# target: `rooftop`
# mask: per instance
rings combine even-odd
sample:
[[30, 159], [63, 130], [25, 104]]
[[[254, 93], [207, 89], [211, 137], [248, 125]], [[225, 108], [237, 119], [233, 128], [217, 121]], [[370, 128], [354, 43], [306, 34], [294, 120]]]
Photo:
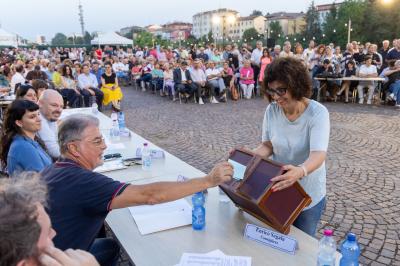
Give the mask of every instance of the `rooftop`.
[[305, 16], [304, 12], [297, 13], [281, 12], [275, 12], [277, 13], [267, 14], [266, 17], [269, 20], [289, 19], [295, 19], [300, 17], [304, 17]]

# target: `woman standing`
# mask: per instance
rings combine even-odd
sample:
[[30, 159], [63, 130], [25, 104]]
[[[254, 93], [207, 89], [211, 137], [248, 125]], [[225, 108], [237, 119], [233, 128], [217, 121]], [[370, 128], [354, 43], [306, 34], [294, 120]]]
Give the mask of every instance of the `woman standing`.
[[123, 97], [123, 95], [120, 86], [119, 88], [118, 80], [115, 73], [113, 72], [112, 71], [112, 65], [109, 61], [104, 64], [105, 68], [105, 73], [103, 73], [101, 77], [102, 85], [101, 90], [104, 94], [103, 103], [104, 105], [108, 105], [111, 101], [113, 108], [117, 111], [121, 111], [120, 102]]
[[266, 67], [272, 62], [272, 57], [270, 55], [268, 48], [264, 48], [263, 50], [263, 54], [260, 60], [261, 67], [260, 70], [259, 79], [259, 83], [260, 85], [263, 81]]
[[46, 153], [44, 143], [35, 135], [41, 128], [41, 120], [39, 112], [39, 106], [35, 103], [28, 100], [15, 100], [8, 108], [5, 117], [4, 124], [4, 128], [1, 141], [1, 145], [0, 160], [3, 168], [6, 168], [9, 175], [24, 171], [34, 171], [39, 172], [52, 163], [50, 156]]
[[263, 84], [270, 103], [266, 110], [262, 128], [262, 143], [253, 151], [264, 158], [270, 157], [274, 160], [284, 164], [283, 168], [287, 172], [270, 180], [274, 183], [272, 190], [277, 191], [285, 189], [298, 181], [311, 198], [312, 202], [299, 216], [295, 221], [294, 225], [313, 237], [325, 206], [326, 186], [326, 175], [325, 162], [329, 139], [330, 125], [328, 111], [324, 106], [313, 100], [308, 99], [311, 92], [311, 82], [307, 68], [303, 64], [299, 64], [296, 58], [278, 58], [267, 67]]

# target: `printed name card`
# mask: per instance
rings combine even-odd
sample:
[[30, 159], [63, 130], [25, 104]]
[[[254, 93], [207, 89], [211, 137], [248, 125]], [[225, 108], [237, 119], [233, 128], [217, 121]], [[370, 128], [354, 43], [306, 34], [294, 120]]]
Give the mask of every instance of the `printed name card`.
[[261, 227], [251, 224], [247, 224], [245, 229], [244, 236], [249, 239], [271, 247], [285, 252], [294, 255], [297, 248], [297, 240], [293, 238], [283, 234], [278, 233], [274, 231]]

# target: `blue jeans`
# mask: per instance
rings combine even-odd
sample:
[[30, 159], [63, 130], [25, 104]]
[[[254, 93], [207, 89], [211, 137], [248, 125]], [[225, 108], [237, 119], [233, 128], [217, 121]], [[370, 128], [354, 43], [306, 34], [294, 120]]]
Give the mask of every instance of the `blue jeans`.
[[118, 261], [120, 248], [117, 242], [112, 238], [96, 238], [89, 250], [89, 251], [96, 259], [101, 266], [116, 266]]
[[293, 224], [295, 226], [304, 232], [308, 234], [313, 237], [315, 236], [317, 226], [320, 219], [325, 208], [326, 202], [326, 198], [324, 197], [318, 204], [313, 207], [302, 212], [301, 213], [298, 217]]
[[396, 99], [396, 104], [400, 104], [400, 80], [395, 81], [397, 82], [392, 83], [389, 87], [389, 91], [394, 94], [394, 96]]

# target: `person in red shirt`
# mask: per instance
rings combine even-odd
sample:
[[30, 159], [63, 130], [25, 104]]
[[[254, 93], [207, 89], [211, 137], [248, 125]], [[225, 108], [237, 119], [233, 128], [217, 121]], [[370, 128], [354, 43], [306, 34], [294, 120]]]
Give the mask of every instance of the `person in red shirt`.
[[102, 53], [103, 53], [101, 48], [100, 47], [95, 51], [96, 53], [97, 59], [100, 60], [102, 59]]

